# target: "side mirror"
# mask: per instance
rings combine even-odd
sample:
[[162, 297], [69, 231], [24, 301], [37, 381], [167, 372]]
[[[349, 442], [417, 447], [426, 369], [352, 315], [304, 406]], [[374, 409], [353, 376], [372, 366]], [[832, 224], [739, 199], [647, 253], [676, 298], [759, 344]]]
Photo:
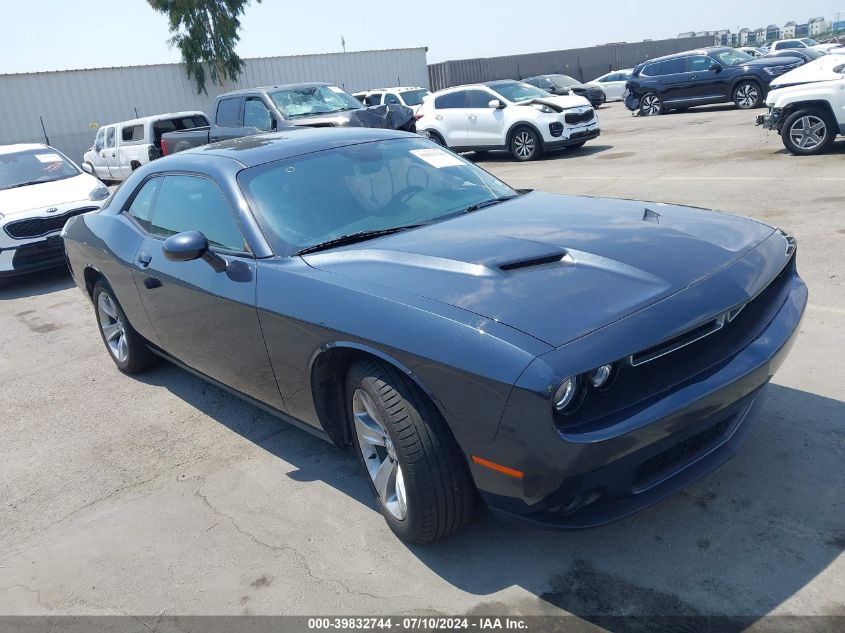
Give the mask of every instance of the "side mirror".
[[89, 174], [94, 175], [94, 172], [92, 167], [89, 162], [84, 162], [81, 166], [82, 170]]
[[228, 262], [218, 255], [210, 251], [208, 241], [204, 234], [198, 231], [186, 231], [171, 236], [165, 240], [162, 250], [168, 260], [176, 262], [186, 262], [202, 258], [217, 272], [224, 272], [228, 266]]
[[710, 71], [715, 72], [720, 72], [723, 68], [720, 64], [713, 62], [709, 68]]
[[505, 104], [503, 103], [498, 99], [493, 99], [488, 102], [488, 107], [490, 108], [497, 109], [501, 109], [505, 108]]

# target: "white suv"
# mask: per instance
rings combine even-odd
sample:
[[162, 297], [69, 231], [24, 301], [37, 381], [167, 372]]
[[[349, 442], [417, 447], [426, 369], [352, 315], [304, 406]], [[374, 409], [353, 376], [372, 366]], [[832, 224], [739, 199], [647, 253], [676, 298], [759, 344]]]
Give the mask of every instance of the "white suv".
[[757, 124], [779, 133], [787, 150], [794, 155], [809, 155], [822, 153], [831, 147], [838, 135], [845, 134], [845, 55], [829, 54], [772, 80], [766, 102], [768, 113], [757, 117]]
[[416, 110], [426, 96], [431, 93], [425, 88], [419, 87], [394, 87], [390, 88], [384, 88], [372, 89], [353, 93], [353, 96], [367, 106], [372, 106], [396, 104], [403, 105]]
[[600, 135], [600, 126], [595, 112], [586, 98], [574, 95], [553, 96], [545, 91], [525, 83], [509, 80], [500, 80], [483, 84], [459, 86], [437, 92], [427, 97], [417, 112], [417, 128], [420, 133], [455, 151], [472, 151], [481, 152], [497, 149], [509, 150], [516, 160], [525, 161], [538, 158], [544, 151], [567, 147], [577, 148]]

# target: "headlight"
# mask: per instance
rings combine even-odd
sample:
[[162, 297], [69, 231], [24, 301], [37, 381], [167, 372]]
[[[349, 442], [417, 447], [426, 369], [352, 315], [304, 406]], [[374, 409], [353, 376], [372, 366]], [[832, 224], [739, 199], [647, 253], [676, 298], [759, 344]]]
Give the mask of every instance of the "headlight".
[[778, 76], [783, 74], [800, 66], [800, 63], [797, 63], [786, 66], [766, 67], [763, 70], [771, 76]]
[[590, 372], [589, 377], [590, 383], [592, 387], [599, 390], [609, 387], [615, 375], [615, 365], [611, 364], [605, 364]]
[[567, 413], [577, 403], [580, 389], [580, 381], [578, 375], [564, 379], [558, 386], [554, 394], [553, 403], [555, 410], [559, 413]]
[[550, 107], [549, 106], [544, 104], [535, 103], [531, 105], [537, 110], [543, 113], [553, 113], [556, 111]]
[[97, 201], [105, 200], [110, 194], [108, 189], [105, 185], [99, 184], [95, 189], [90, 192], [89, 197], [90, 200]]

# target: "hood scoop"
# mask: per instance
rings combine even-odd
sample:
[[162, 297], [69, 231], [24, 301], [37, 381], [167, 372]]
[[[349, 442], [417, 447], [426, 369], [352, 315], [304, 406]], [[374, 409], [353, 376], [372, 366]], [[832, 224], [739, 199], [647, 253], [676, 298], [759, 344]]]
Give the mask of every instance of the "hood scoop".
[[558, 252], [553, 254], [514, 261], [499, 265], [499, 269], [503, 271], [508, 272], [530, 268], [549, 266], [554, 264], [569, 266], [574, 265], [574, 259], [567, 253], [562, 253]]

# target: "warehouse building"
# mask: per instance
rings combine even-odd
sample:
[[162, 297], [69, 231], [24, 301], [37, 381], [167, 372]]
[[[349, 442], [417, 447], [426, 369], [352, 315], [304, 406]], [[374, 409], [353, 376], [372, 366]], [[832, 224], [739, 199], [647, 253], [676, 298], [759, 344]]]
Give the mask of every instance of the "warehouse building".
[[210, 111], [216, 96], [229, 90], [267, 85], [312, 81], [323, 81], [337, 85], [351, 92], [373, 87], [399, 85], [428, 86], [426, 47], [283, 57], [248, 58], [238, 81], [223, 87], [207, 83], [208, 94], [197, 94], [195, 85], [187, 75], [184, 64], [169, 64], [0, 75], [0, 144], [47, 141], [75, 161], [81, 162], [83, 153], [92, 146], [97, 126], [148, 115], [187, 110]]

